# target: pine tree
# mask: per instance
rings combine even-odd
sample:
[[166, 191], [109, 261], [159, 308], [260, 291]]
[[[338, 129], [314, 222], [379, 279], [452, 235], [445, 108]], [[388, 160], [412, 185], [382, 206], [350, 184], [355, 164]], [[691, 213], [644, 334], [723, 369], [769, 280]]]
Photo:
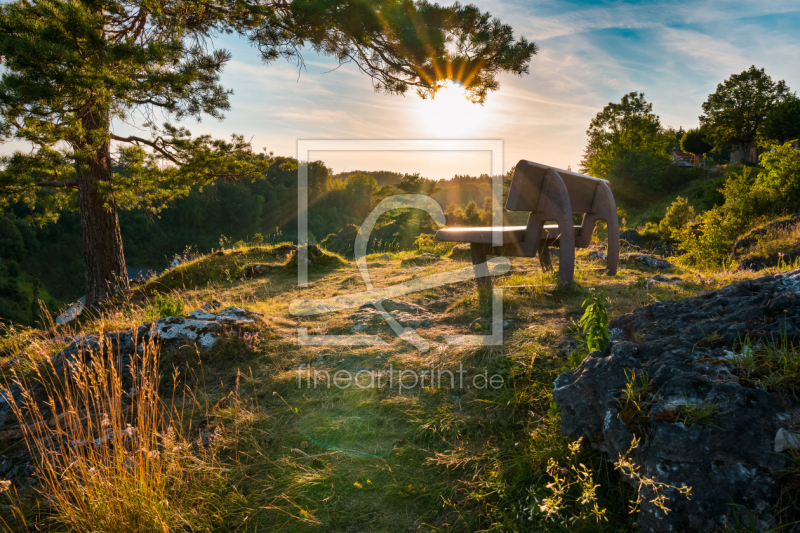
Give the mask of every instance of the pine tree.
[[[515, 40], [511, 28], [471, 5], [446, 7], [409, 0], [202, 0], [18, 0], [0, 6], [0, 56], [4, 70], [0, 84], [0, 138], [28, 141], [37, 148], [32, 152], [18, 152], [3, 158], [0, 173], [0, 207], [24, 200], [40, 223], [54, 220], [61, 209], [80, 209], [86, 270], [87, 305], [92, 306], [128, 286], [117, 209], [139, 207], [156, 211], [171, 199], [187, 194], [191, 186], [221, 179], [242, 180], [258, 178], [269, 164], [269, 155], [255, 153], [241, 135], [226, 141], [205, 136], [193, 137], [187, 129], [170, 123], [156, 124], [156, 116], [165, 115], [175, 121], [207, 115], [220, 119], [229, 107], [229, 92], [219, 84], [220, 74], [232, 55], [226, 50], [213, 48], [213, 38], [221, 33], [236, 33], [256, 46], [266, 64], [279, 58], [302, 60], [301, 52], [305, 47], [337, 58], [341, 63], [352, 62], [373, 80], [374, 89], [400, 95], [413, 88], [423, 97], [431, 96], [449, 79], [463, 84], [470, 99], [481, 104], [489, 92], [498, 89], [497, 73], [525, 74], [536, 47], [524, 39]], [[149, 132], [144, 135], [117, 135], [112, 124], [133, 123]]]

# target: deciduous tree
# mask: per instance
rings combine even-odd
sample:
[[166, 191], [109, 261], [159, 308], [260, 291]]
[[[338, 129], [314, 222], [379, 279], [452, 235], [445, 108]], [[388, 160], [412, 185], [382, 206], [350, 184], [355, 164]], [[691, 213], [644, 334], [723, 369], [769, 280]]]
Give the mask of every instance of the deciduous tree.
[[720, 149], [729, 149], [731, 145], [736, 146], [745, 161], [751, 162], [751, 151], [766, 119], [775, 105], [790, 97], [791, 93], [783, 80], [776, 82], [762, 70], [751, 66], [748, 70], [735, 74], [717, 86], [717, 90], [709, 96], [706, 102], [702, 104], [703, 113], [699, 118], [708, 139]]

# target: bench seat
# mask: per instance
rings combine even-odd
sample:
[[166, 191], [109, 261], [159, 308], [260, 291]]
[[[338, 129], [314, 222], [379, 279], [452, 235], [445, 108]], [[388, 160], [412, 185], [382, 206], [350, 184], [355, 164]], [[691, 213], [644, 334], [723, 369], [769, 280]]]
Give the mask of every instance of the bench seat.
[[[494, 228], [490, 227], [469, 227], [465, 228], [449, 228], [437, 230], [436, 238], [441, 241], [451, 242], [474, 243], [491, 244]], [[527, 230], [527, 226], [509, 226], [495, 230], [502, 234], [502, 244], [517, 243], [524, 242]], [[560, 234], [559, 225], [544, 225], [541, 238], [550, 241], [558, 238]], [[574, 226], [576, 237], [581, 235], [582, 226]]]
[[[558, 284], [564, 286], [571, 285], [574, 276], [576, 248], [589, 248], [597, 221], [605, 221], [608, 234], [606, 273], [612, 276], [616, 274], [619, 251], [619, 225], [616, 205], [607, 181], [593, 177], [522, 160], [517, 163], [508, 191], [505, 210], [529, 212], [527, 226], [460, 228], [448, 228], [437, 231], [436, 237], [439, 241], [470, 243], [471, 259], [476, 268], [476, 282], [481, 293], [491, 288], [491, 278], [485, 275], [484, 270], [477, 270], [478, 265], [485, 263], [488, 255], [522, 257], [538, 257], [544, 270], [552, 269], [548, 247], [559, 246]], [[575, 214], [583, 214], [580, 226], [574, 226]], [[556, 222], [556, 225], [545, 225], [545, 222]]]

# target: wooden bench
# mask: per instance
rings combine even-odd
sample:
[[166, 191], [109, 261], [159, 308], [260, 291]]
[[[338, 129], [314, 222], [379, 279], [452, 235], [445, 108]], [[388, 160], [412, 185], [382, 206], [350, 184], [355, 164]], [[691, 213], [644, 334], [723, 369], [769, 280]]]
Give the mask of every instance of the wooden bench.
[[[526, 211], [530, 213], [526, 226], [466, 228], [450, 228], [438, 230], [436, 236], [439, 241], [470, 243], [472, 263], [476, 266], [486, 262], [487, 255], [496, 255], [522, 257], [533, 257], [538, 254], [543, 270], [552, 269], [549, 252], [549, 246], [559, 246], [558, 284], [571, 285], [574, 276], [575, 248], [588, 248], [597, 221], [604, 220], [608, 228], [608, 241], [606, 274], [616, 275], [619, 253], [619, 225], [615, 202], [607, 181], [589, 176], [554, 168], [528, 161], [522, 160], [516, 166], [505, 208], [511, 211]], [[491, 289], [491, 277], [477, 277], [478, 289]], [[583, 214], [582, 225], [574, 226], [573, 212]], [[501, 236], [502, 245], [498, 247], [493, 246], [493, 234], [498, 232]], [[544, 225], [549, 221], [555, 221], [556, 225]]]

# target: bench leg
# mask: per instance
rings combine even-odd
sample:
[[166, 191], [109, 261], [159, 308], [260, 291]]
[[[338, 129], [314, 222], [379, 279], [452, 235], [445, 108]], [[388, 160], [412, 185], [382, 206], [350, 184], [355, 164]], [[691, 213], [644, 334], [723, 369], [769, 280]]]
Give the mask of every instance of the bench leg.
[[[472, 262], [474, 267], [482, 264], [487, 261], [487, 253], [488, 245], [481, 243], [471, 243], [470, 245]], [[479, 293], [491, 294], [492, 284], [491, 276], [485, 276], [483, 277], [476, 277], [476, 285]], [[479, 270], [475, 268], [476, 275], [480, 274]]]
[[538, 255], [540, 262], [543, 271], [552, 271], [553, 269], [549, 249], [545, 242], [542, 242], [538, 248]]

